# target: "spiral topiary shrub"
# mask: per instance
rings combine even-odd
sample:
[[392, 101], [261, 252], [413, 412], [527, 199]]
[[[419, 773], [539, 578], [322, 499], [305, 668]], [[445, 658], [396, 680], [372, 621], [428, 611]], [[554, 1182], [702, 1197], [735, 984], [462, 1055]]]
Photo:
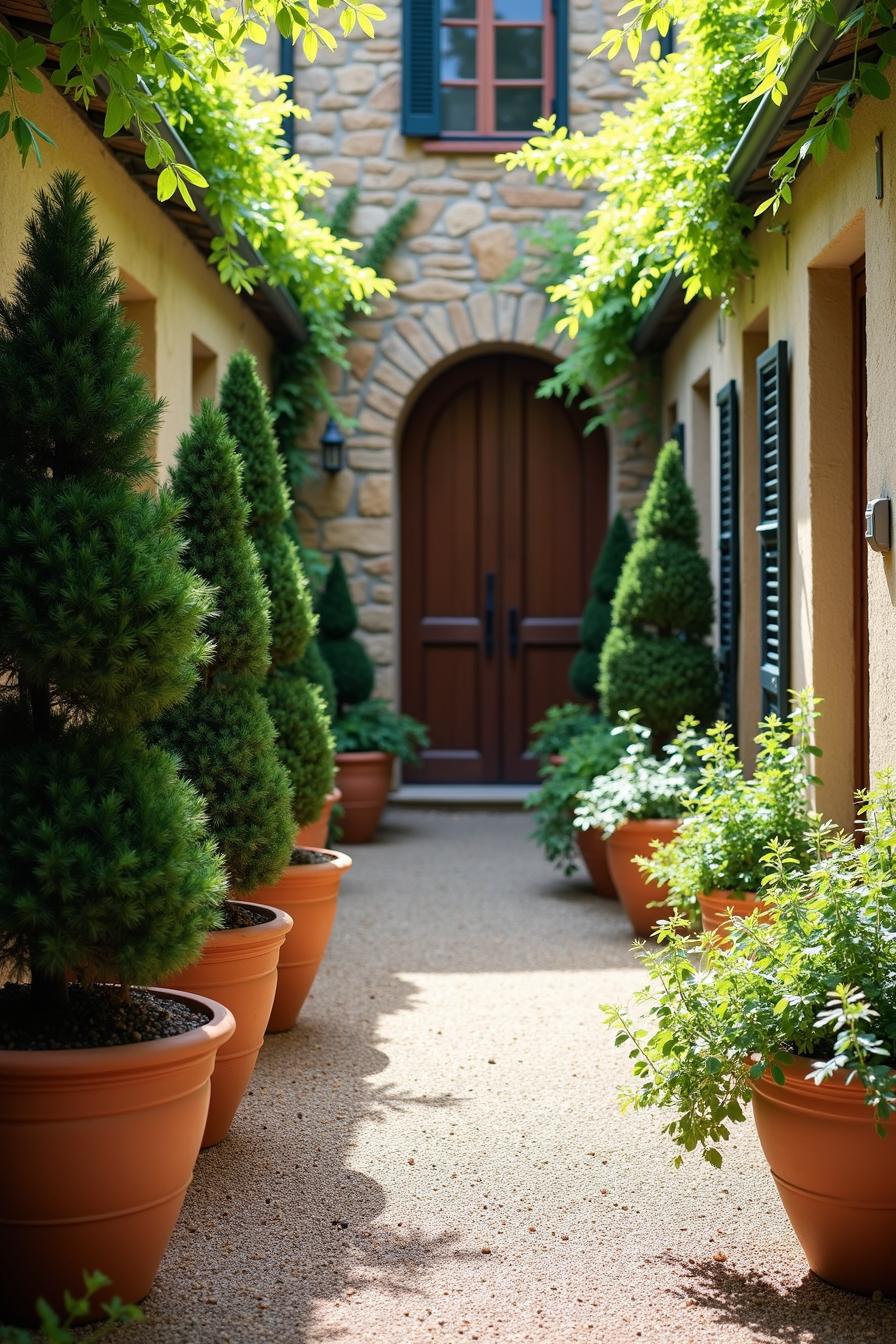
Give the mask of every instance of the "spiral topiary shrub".
[[661, 451], [649, 490], [639, 513], [637, 538], [625, 561], [613, 603], [612, 624], [601, 654], [599, 689], [603, 711], [610, 719], [636, 705], [642, 722], [650, 728], [656, 746], [670, 740], [684, 716], [693, 715], [702, 725], [711, 722], [717, 712], [719, 700], [718, 670], [714, 652], [706, 642], [713, 623], [713, 593], [709, 565], [698, 549], [699, 523], [692, 493], [685, 479], [678, 445], [671, 440]]
[[335, 686], [337, 703], [340, 714], [349, 706], [360, 704], [369, 699], [373, 690], [375, 677], [373, 664], [363, 644], [353, 636], [358, 623], [357, 613], [349, 588], [341, 558], [337, 553], [333, 560], [319, 604], [320, 649], [331, 670]]
[[277, 449], [267, 394], [259, 378], [253, 357], [243, 350], [232, 357], [221, 387], [221, 405], [244, 466], [243, 486], [249, 506], [249, 529], [270, 595], [271, 665], [262, 690], [276, 729], [279, 755], [290, 777], [295, 825], [302, 827], [317, 817], [333, 781], [333, 746], [325, 705], [319, 689], [303, 675], [302, 660], [316, 625], [310, 595], [296, 547], [287, 532], [288, 503], [283, 462]]
[[261, 689], [269, 669], [269, 598], [256, 553], [247, 533], [248, 509], [241, 487], [241, 464], [222, 413], [205, 401], [188, 434], [182, 437], [171, 486], [183, 504], [181, 528], [188, 540], [187, 556], [202, 577], [216, 588], [215, 614], [209, 630], [216, 644], [213, 658], [190, 697], [164, 715], [159, 726], [159, 739], [177, 755], [184, 771], [206, 800], [210, 829], [224, 857], [231, 889], [244, 892], [275, 880], [289, 862], [294, 834], [290, 777], [279, 756], [274, 725]]
[[631, 547], [631, 533], [622, 513], [616, 513], [591, 576], [590, 594], [584, 610], [580, 627], [581, 647], [576, 654], [570, 668], [570, 682], [576, 694], [596, 705], [599, 701], [597, 686], [600, 670], [600, 656], [612, 620], [612, 602], [626, 557]]
[[215, 922], [226, 883], [222, 862], [204, 824], [202, 801], [168, 752], [145, 741], [143, 726], [187, 695], [210, 651], [201, 631], [212, 605], [208, 588], [183, 562], [176, 505], [169, 491], [153, 492], [152, 436], [162, 411], [136, 367], [138, 351], [134, 330], [122, 317], [111, 245], [97, 240], [88, 197], [75, 173], [56, 174], [28, 222], [23, 261], [11, 296], [0, 301], [0, 391], [5, 423], [0, 442], [0, 797], [0, 959], [28, 972], [31, 1001], [43, 1011], [66, 1009], [68, 977], [154, 983], [192, 961]]

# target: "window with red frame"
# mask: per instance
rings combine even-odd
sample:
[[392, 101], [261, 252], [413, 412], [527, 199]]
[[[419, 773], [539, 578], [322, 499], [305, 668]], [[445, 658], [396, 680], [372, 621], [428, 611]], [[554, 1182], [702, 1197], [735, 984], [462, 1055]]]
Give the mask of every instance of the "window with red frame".
[[475, 136], [528, 135], [535, 120], [552, 112], [555, 87], [555, 37], [551, 0], [442, 0], [439, 25], [440, 109], [440, 134], [451, 137]]

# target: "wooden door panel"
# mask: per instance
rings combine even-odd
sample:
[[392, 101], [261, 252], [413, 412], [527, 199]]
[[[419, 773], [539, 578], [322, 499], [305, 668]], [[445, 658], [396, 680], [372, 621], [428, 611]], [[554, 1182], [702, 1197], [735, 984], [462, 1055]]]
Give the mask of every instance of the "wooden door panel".
[[518, 613], [519, 651], [515, 657], [509, 647], [504, 680], [505, 691], [503, 776], [510, 781], [527, 781], [536, 778], [536, 764], [527, 754], [529, 729], [549, 705], [573, 698], [567, 672], [579, 642], [578, 631], [590, 573], [604, 536], [607, 516], [605, 445], [601, 434], [585, 438], [582, 416], [553, 401], [538, 399], [535, 394], [544, 371], [536, 361], [521, 361], [520, 375], [506, 391], [507, 421], [511, 427], [512, 485], [507, 492], [509, 544], [505, 551], [508, 561], [507, 604]]
[[[407, 778], [435, 782], [479, 782], [534, 779], [536, 766], [526, 755], [529, 727], [550, 705], [571, 697], [567, 671], [575, 650], [587, 582], [606, 527], [606, 450], [601, 434], [585, 442], [583, 417], [553, 401], [539, 401], [534, 394], [548, 367], [538, 360], [512, 355], [485, 357], [451, 369], [421, 399], [409, 419], [402, 452], [402, 707], [429, 723], [433, 746]], [[492, 597], [490, 618], [486, 596], [489, 574]]]

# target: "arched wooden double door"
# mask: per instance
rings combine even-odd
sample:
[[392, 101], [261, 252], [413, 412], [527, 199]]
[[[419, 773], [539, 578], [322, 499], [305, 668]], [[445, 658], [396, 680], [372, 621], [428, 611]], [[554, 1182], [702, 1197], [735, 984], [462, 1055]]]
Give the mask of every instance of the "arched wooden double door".
[[483, 356], [452, 367], [428, 388], [412, 411], [403, 440], [401, 462], [402, 708], [429, 724], [432, 746], [408, 778], [423, 782], [522, 782], [535, 778], [534, 762], [526, 755], [528, 729], [549, 705], [571, 698], [568, 676], [589, 576], [603, 539], [607, 518], [607, 452], [601, 431], [585, 439], [583, 415], [554, 400], [536, 399], [536, 389], [550, 368], [538, 359], [509, 353]]

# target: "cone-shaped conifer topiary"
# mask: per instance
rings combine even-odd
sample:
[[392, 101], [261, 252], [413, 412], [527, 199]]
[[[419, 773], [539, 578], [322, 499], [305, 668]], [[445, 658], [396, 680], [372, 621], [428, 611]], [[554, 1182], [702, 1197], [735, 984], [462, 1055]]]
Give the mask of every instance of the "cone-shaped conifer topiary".
[[358, 625], [357, 613], [349, 588], [341, 558], [337, 553], [333, 560], [319, 604], [320, 640], [321, 652], [329, 665], [334, 679], [337, 703], [340, 714], [348, 706], [362, 703], [371, 696], [374, 686], [374, 666], [366, 650], [353, 633]]
[[705, 642], [713, 624], [713, 594], [709, 566], [699, 550], [699, 523], [692, 493], [685, 479], [678, 444], [669, 441], [661, 451], [649, 490], [638, 516], [637, 538], [626, 559], [613, 603], [612, 626], [603, 647], [599, 688], [603, 711], [611, 719], [624, 709], [639, 708], [641, 721], [650, 727], [657, 745], [671, 739], [685, 714], [692, 714], [702, 723], [711, 722], [719, 708], [718, 670], [714, 652]]
[[570, 670], [570, 681], [573, 688], [582, 698], [597, 703], [599, 699], [597, 686], [600, 670], [600, 655], [611, 624], [613, 599], [626, 557], [631, 547], [631, 533], [622, 513], [617, 513], [613, 519], [591, 577], [589, 597], [584, 610], [580, 627], [581, 647], [574, 658]]
[[284, 466], [277, 448], [267, 394], [259, 378], [252, 355], [239, 351], [231, 360], [221, 387], [221, 405], [244, 466], [243, 487], [249, 506], [249, 529], [270, 595], [271, 633], [271, 665], [263, 690], [277, 733], [279, 754], [292, 784], [294, 821], [300, 828], [316, 818], [331, 786], [333, 774], [333, 747], [325, 705], [320, 690], [302, 675], [301, 661], [316, 625], [309, 592], [296, 549], [284, 525], [289, 511]]
[[65, 1005], [67, 974], [153, 984], [194, 959], [208, 929], [216, 923], [225, 881], [221, 860], [206, 830], [201, 800], [166, 750], [146, 743], [140, 727], [188, 694], [210, 649], [200, 632], [212, 604], [205, 584], [184, 566], [174, 498], [145, 488], [152, 481], [151, 438], [162, 409], [135, 368], [138, 352], [134, 329], [123, 320], [110, 244], [96, 240], [88, 198], [76, 174], [56, 174], [28, 223], [23, 264], [10, 297], [0, 302], [0, 394], [5, 424], [0, 440], [0, 797], [0, 958], [30, 971], [33, 999], [44, 1005]]
[[[329, 720], [334, 720], [337, 712], [335, 686], [332, 673], [328, 664], [321, 653], [317, 634], [315, 633], [309, 639], [299, 664], [302, 674], [311, 684], [320, 688]], [[307, 573], [304, 549], [294, 514], [290, 512], [284, 525], [288, 535], [296, 547], [303, 572]]]
[[206, 401], [181, 440], [171, 486], [183, 505], [181, 529], [188, 539], [187, 558], [203, 579], [216, 588], [215, 614], [208, 630], [216, 645], [213, 659], [188, 699], [165, 714], [159, 725], [160, 740], [176, 754], [184, 771], [206, 800], [210, 829], [225, 860], [230, 888], [244, 892], [276, 880], [289, 861], [294, 835], [290, 779], [278, 753], [275, 729], [261, 689], [269, 668], [269, 599], [256, 552], [247, 532], [248, 508], [241, 489], [241, 463], [223, 415]]

